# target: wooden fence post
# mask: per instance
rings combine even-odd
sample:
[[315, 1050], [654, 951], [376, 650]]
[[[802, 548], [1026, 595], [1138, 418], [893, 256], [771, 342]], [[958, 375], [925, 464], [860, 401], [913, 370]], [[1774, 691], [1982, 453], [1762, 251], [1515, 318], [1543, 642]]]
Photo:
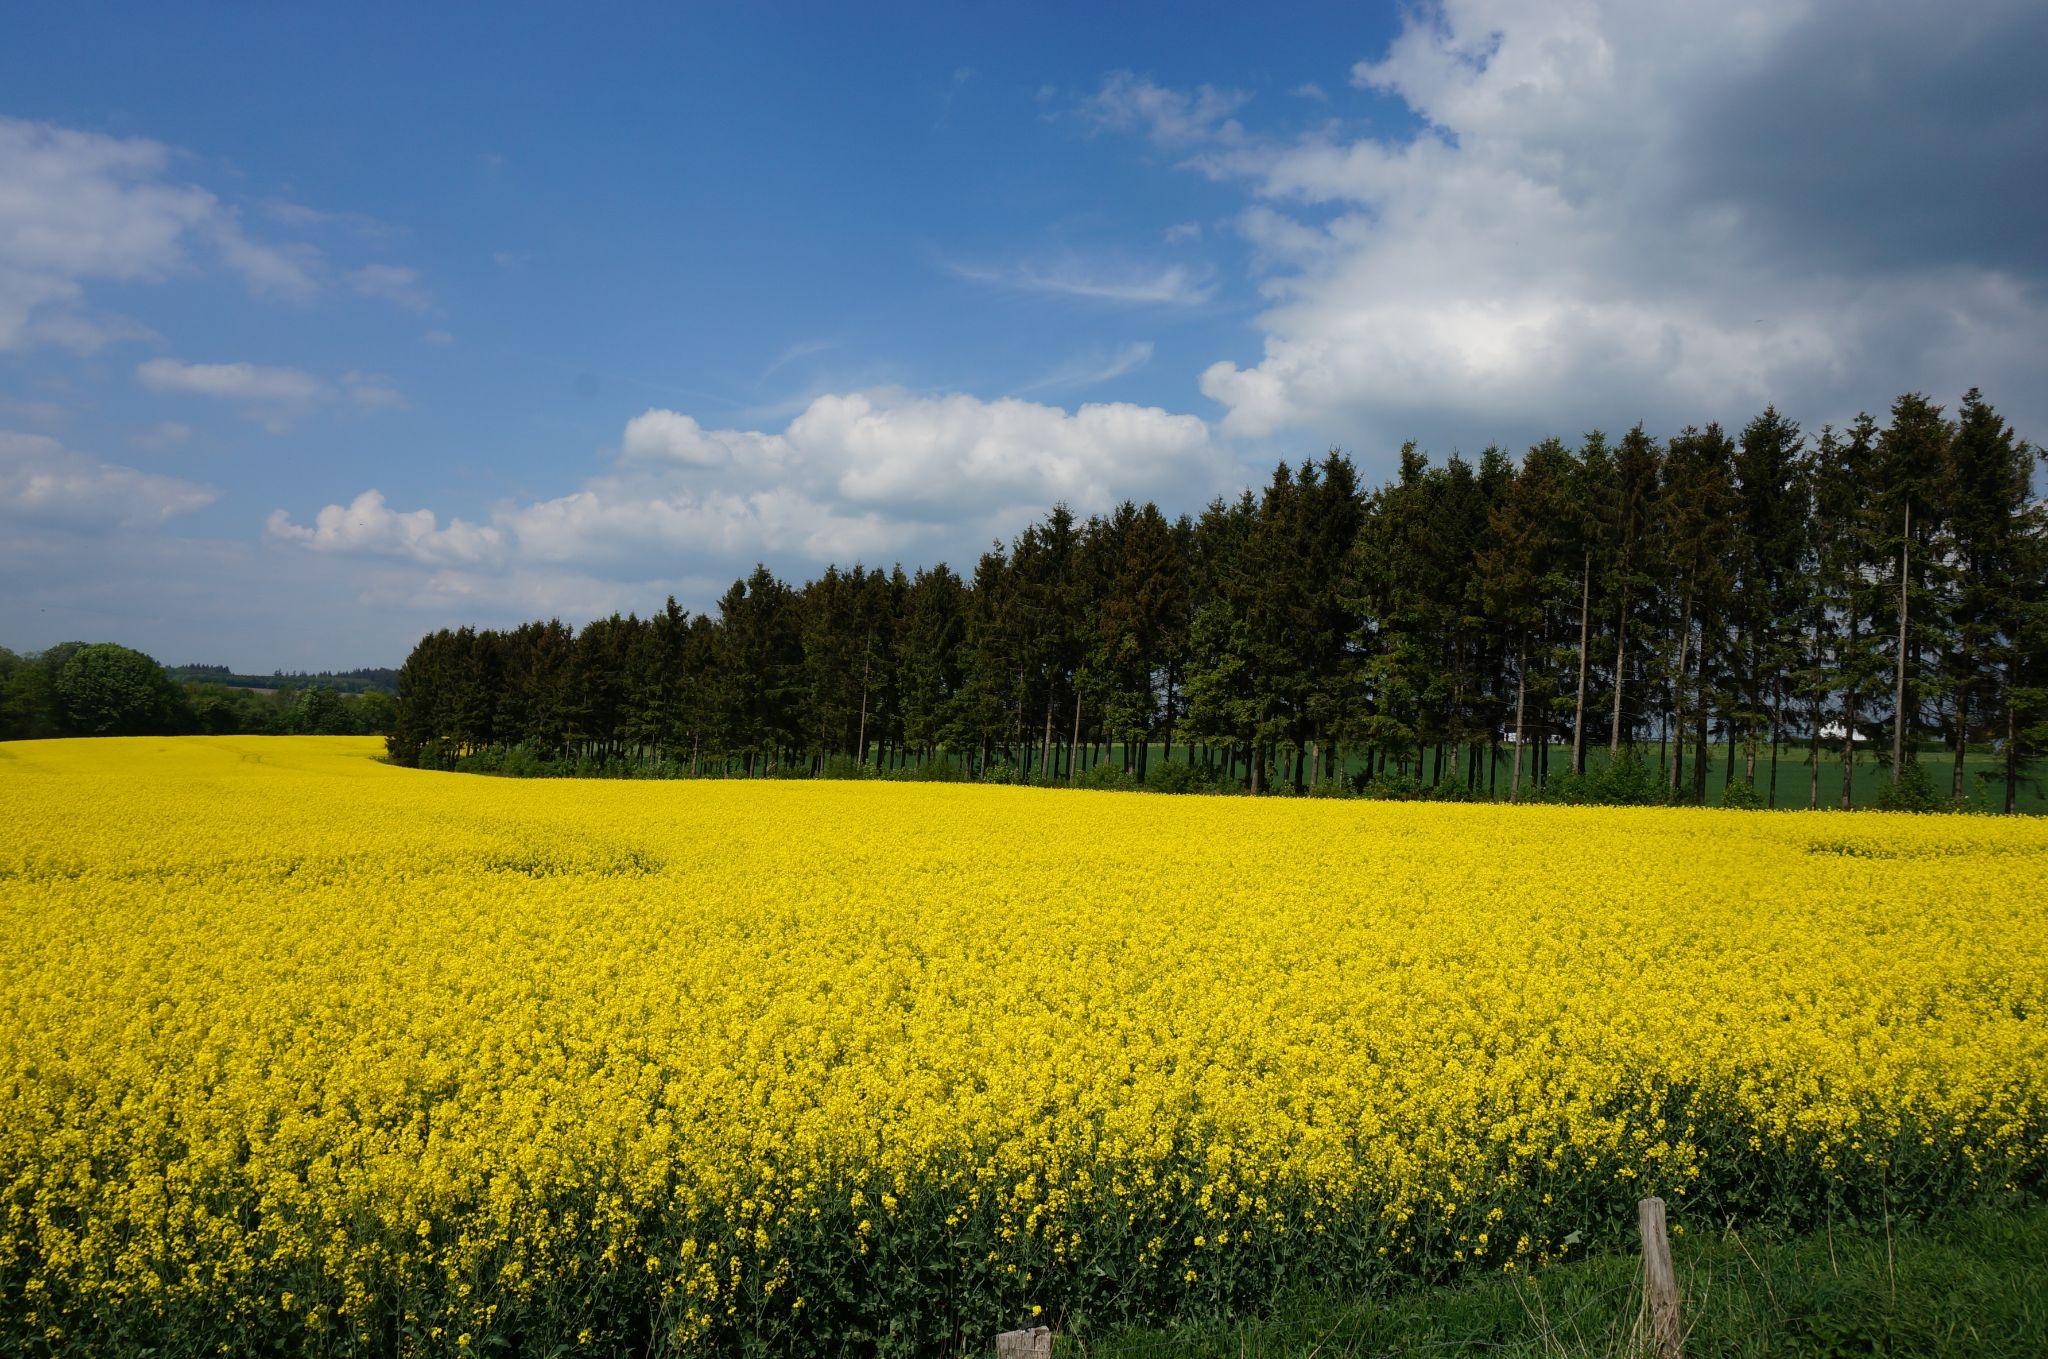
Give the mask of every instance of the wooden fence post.
[[1667, 1231], [1665, 1203], [1659, 1196], [1639, 1200], [1639, 1226], [1643, 1251], [1645, 1300], [1648, 1311], [1651, 1352], [1659, 1359], [1682, 1359], [1682, 1336], [1679, 1315], [1679, 1302]]
[[1051, 1359], [1052, 1337], [1050, 1330], [1043, 1325], [1032, 1328], [1001, 1333], [996, 1338], [996, 1359]]

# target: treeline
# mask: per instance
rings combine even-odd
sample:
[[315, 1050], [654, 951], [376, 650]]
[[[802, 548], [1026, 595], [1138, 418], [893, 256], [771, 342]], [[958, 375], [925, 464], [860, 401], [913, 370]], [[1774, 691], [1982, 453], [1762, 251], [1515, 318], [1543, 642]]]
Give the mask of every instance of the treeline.
[[1888, 806], [1963, 801], [1968, 754], [2008, 812], [2048, 731], [2048, 518], [2031, 489], [2036, 454], [1974, 389], [1952, 415], [1920, 394], [1812, 437], [1770, 408], [1731, 435], [1719, 426], [1538, 443], [1517, 460], [1498, 448], [1434, 464], [1411, 443], [1390, 483], [1365, 489], [1344, 454], [1276, 469], [1265, 488], [1173, 520], [1148, 503], [1080, 521], [1060, 506], [971, 569], [832, 569], [799, 588], [758, 567], [701, 616], [669, 604], [653, 616], [438, 632], [420, 641], [400, 672], [391, 756], [400, 763], [535, 772], [791, 775], [843, 772], [1236, 787], [1248, 792], [1352, 789], [1446, 797], [1573, 796], [1707, 802], [1709, 766], [1725, 747], [1722, 802], [1851, 806], [1858, 753], [1883, 765]]
[[268, 692], [223, 683], [180, 681], [178, 670], [167, 670], [146, 654], [112, 643], [69, 642], [24, 656], [0, 647], [0, 740], [75, 736], [208, 734], [341, 734], [386, 735], [394, 729], [395, 703], [390, 695], [375, 688], [348, 695], [326, 684], [304, 683]]
[[274, 690], [327, 689], [340, 694], [358, 694], [374, 691], [395, 695], [397, 671], [388, 667], [370, 667], [345, 671], [293, 672], [275, 671], [268, 675], [234, 673], [229, 666], [196, 663], [166, 667], [167, 674], [176, 682], [219, 685], [223, 687]]

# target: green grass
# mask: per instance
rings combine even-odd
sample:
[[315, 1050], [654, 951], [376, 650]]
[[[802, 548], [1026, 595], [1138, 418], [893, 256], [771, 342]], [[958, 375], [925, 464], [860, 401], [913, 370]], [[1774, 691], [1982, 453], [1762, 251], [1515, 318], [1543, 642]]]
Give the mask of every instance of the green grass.
[[[1731, 1231], [1683, 1234], [1673, 1241], [1688, 1356], [1821, 1359], [1850, 1356], [2048, 1356], [2048, 1206], [2019, 1209], [1982, 1209], [1910, 1229], [1870, 1225], [1781, 1239]], [[1308, 1299], [1267, 1320], [1116, 1334], [1090, 1343], [1061, 1340], [1056, 1359], [1363, 1359], [1367, 1356], [1487, 1355], [1503, 1359], [1587, 1359], [1644, 1354], [1638, 1257], [1619, 1254], [1563, 1265], [1529, 1276], [1496, 1276], [1474, 1285], [1405, 1294], [1378, 1301]]]

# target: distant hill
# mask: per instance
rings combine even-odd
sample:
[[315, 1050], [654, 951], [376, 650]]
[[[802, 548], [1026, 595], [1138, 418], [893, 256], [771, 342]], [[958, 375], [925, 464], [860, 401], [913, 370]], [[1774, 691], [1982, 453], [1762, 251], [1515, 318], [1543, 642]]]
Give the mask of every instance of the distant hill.
[[231, 687], [271, 690], [289, 690], [321, 686], [345, 694], [377, 691], [396, 695], [397, 670], [391, 668], [377, 667], [334, 672], [273, 672], [268, 675], [239, 674], [224, 665], [189, 664], [165, 667], [168, 677], [180, 683], [206, 683]]

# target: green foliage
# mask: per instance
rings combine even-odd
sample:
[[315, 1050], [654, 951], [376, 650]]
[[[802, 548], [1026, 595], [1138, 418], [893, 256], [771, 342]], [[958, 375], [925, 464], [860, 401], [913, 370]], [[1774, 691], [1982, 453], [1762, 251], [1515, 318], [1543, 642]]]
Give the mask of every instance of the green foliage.
[[1368, 779], [1363, 779], [1359, 782], [1357, 790], [1359, 796], [1371, 800], [1406, 801], [1429, 799], [1432, 795], [1432, 789], [1418, 778], [1404, 772], [1383, 770]]
[[1244, 791], [1241, 784], [1218, 771], [1207, 770], [1200, 764], [1164, 760], [1149, 769], [1142, 787], [1145, 791], [1173, 794], [1235, 795]]
[[1105, 760], [1082, 773], [1076, 782], [1077, 787], [1099, 791], [1138, 791], [1142, 786], [1134, 775], [1124, 770], [1119, 761]]
[[1763, 794], [1752, 784], [1739, 779], [1730, 782], [1725, 786], [1721, 795], [1721, 806], [1728, 809], [1745, 810], [1762, 810], [1766, 804]]
[[876, 776], [873, 765], [846, 755], [836, 755], [824, 760], [816, 777], [828, 779], [868, 779]]
[[55, 677], [55, 699], [64, 728], [82, 735], [131, 735], [168, 733], [183, 726], [182, 696], [157, 663], [146, 655], [114, 643], [85, 644], [71, 653]]
[[1881, 783], [1875, 801], [1877, 809], [1887, 811], [1924, 813], [1948, 810], [1950, 806], [1948, 799], [1937, 791], [1924, 766], [1918, 760], [1909, 760], [1901, 767], [1898, 779]]
[[1576, 775], [1569, 772], [1555, 776], [1532, 791], [1531, 800], [1568, 805], [1658, 806], [1674, 801], [1669, 787], [1659, 770], [1649, 764], [1634, 747], [1624, 749], [1614, 760], [1601, 764], [1590, 764], [1586, 774]]

